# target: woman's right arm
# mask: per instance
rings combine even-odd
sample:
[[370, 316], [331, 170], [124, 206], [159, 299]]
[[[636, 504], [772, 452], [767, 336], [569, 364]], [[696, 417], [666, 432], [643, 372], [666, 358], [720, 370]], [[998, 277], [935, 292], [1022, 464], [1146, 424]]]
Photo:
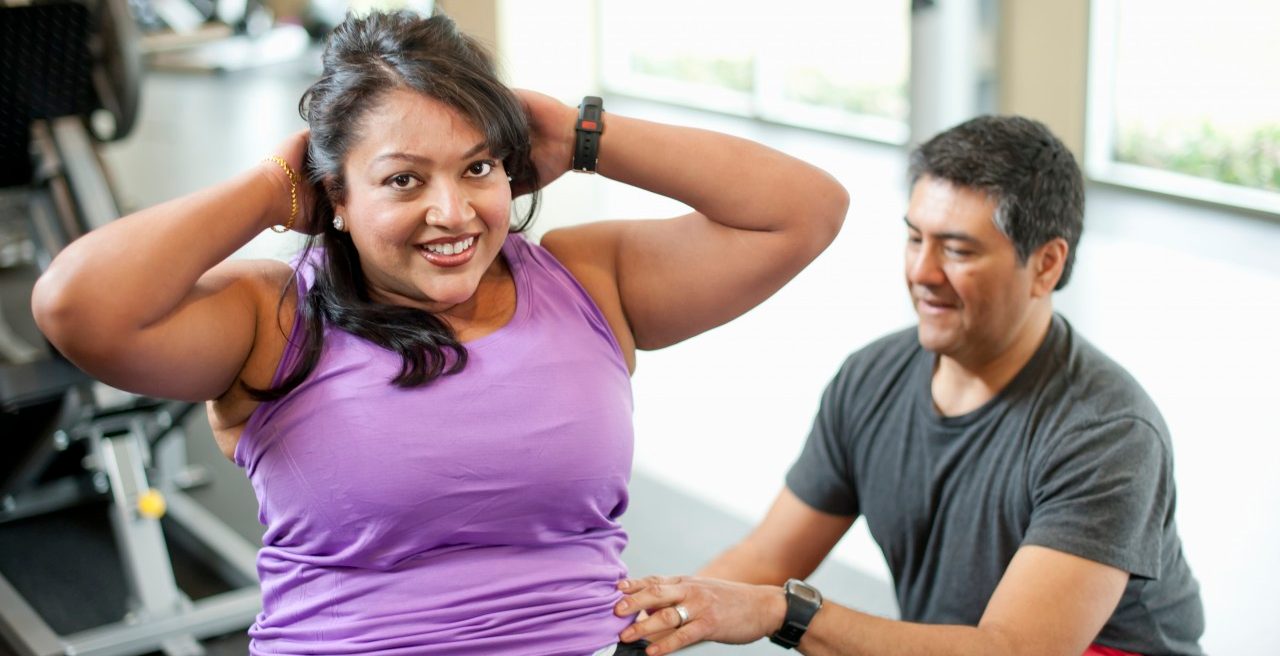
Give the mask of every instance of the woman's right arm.
[[[33, 292], [33, 311], [40, 329], [65, 356], [96, 378], [115, 387], [143, 394], [196, 401], [220, 397], [235, 382], [255, 343], [256, 333], [275, 324], [274, 302], [280, 291], [282, 262], [223, 261], [270, 225], [283, 222], [290, 214], [290, 182], [284, 171], [273, 162], [265, 161], [228, 182], [131, 214], [85, 235], [63, 250], [37, 282]], [[298, 171], [306, 144], [305, 132], [289, 138], [277, 152]], [[299, 213], [306, 207], [304, 183], [299, 185]]]

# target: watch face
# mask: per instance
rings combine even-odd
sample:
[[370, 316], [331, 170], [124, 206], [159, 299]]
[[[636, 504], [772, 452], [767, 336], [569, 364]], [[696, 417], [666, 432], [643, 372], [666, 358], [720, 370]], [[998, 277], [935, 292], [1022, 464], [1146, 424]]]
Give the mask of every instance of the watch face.
[[787, 592], [805, 601], [816, 605], [821, 603], [821, 594], [813, 587], [803, 581], [795, 580], [790, 580], [787, 585]]

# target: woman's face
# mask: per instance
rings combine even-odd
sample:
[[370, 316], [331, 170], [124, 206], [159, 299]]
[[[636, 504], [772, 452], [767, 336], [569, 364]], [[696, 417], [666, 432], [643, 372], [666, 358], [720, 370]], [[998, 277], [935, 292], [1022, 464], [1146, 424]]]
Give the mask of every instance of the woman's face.
[[511, 191], [501, 160], [488, 151], [484, 136], [454, 109], [411, 90], [393, 90], [365, 115], [359, 127], [359, 136], [345, 160], [345, 199], [335, 207], [355, 243], [371, 297], [377, 301], [420, 308], [440, 315], [461, 312], [474, 305], [476, 288], [495, 262], [508, 232]]

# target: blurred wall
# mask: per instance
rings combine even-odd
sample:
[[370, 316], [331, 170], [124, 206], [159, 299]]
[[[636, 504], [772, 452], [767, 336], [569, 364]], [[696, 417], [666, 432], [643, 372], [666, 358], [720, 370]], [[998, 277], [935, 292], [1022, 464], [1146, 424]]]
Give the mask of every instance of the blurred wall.
[[1001, 5], [999, 51], [997, 67], [999, 75], [999, 107], [1001, 112], [1026, 115], [1044, 122], [1065, 142], [1079, 161], [1083, 161], [1084, 143], [1089, 4], [1088, 0], [1005, 0]]
[[436, 9], [444, 12], [454, 19], [462, 30], [473, 37], [492, 50], [498, 47], [497, 13], [498, 9], [498, 0], [436, 0]]

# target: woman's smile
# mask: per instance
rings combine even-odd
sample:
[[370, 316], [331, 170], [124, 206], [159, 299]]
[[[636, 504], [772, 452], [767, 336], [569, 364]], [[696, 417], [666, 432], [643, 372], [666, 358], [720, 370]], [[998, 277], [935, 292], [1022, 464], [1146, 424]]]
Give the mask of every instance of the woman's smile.
[[450, 268], [467, 264], [476, 253], [477, 235], [467, 235], [460, 237], [446, 237], [431, 241], [417, 246], [423, 257], [430, 263], [437, 266]]

